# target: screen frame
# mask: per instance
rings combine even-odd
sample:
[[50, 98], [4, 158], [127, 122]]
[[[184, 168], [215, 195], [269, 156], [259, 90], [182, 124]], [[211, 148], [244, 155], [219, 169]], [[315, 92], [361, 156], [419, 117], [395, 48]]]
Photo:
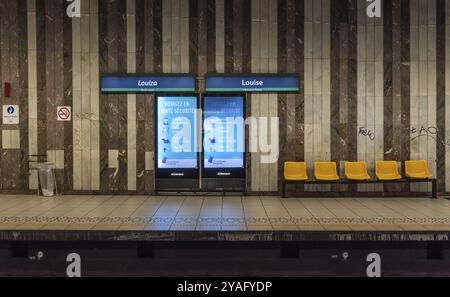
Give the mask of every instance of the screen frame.
[[[158, 165], [159, 148], [158, 143], [158, 105], [160, 97], [178, 97], [182, 98], [191, 97], [196, 97], [197, 111], [200, 106], [200, 98], [199, 94], [195, 93], [159, 93], [154, 95], [154, 130], [155, 156], [154, 160], [155, 176], [156, 179], [200, 179], [200, 170], [201, 166], [200, 159], [201, 155], [200, 152], [197, 152], [197, 168], [159, 168]], [[173, 176], [174, 173], [182, 173], [184, 176]], [[194, 127], [195, 131], [198, 131], [198, 127]], [[197, 134], [197, 142], [199, 136], [201, 136]]]
[[[205, 159], [204, 142], [205, 132], [204, 128], [205, 114], [204, 110], [205, 100], [206, 97], [226, 98], [227, 97], [238, 97], [242, 98], [243, 104], [243, 116], [245, 121], [247, 112], [246, 107], [246, 102], [247, 98], [245, 93], [239, 92], [234, 93], [206, 93], [202, 94], [201, 98], [202, 122], [202, 133], [201, 138], [202, 152], [200, 157], [202, 173], [202, 178], [211, 179], [209, 178], [220, 179], [246, 179], [247, 156], [246, 151], [243, 152], [243, 168], [205, 168]], [[244, 122], [243, 134], [244, 140], [244, 151], [246, 148], [246, 138], [247, 136], [245, 124]], [[218, 173], [224, 171], [231, 174], [230, 175], [224, 176], [219, 176]]]

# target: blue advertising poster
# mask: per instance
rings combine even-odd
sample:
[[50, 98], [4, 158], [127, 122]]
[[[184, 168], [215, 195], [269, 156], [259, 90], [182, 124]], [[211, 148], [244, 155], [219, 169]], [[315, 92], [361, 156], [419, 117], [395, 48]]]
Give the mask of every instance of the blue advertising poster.
[[158, 131], [157, 136], [157, 164], [159, 169], [187, 169], [198, 168], [197, 149], [197, 97], [158, 97], [157, 106], [157, 127]]
[[298, 76], [292, 75], [281, 76], [279, 75], [268, 75], [246, 76], [225, 76], [215, 75], [206, 77], [206, 91], [209, 92], [299, 92], [299, 80]]
[[224, 168], [244, 168], [244, 160], [245, 144], [244, 133], [245, 129], [244, 116], [244, 100], [242, 96], [234, 96], [230, 97], [204, 97], [204, 107], [203, 111], [204, 117], [204, 168], [213, 168], [217, 169]]
[[194, 76], [182, 75], [160, 76], [143, 76], [127, 75], [123, 76], [115, 75], [106, 75], [101, 78], [101, 91], [104, 93], [126, 93], [130, 92], [143, 93], [170, 92], [195, 92], [196, 84]]

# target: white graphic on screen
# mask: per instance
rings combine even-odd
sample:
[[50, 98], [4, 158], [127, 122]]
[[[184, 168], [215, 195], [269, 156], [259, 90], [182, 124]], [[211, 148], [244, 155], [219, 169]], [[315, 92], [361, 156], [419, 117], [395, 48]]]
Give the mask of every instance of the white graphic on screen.
[[158, 121], [157, 125], [158, 133], [157, 139], [158, 151], [158, 168], [165, 169], [198, 168], [197, 153], [195, 149], [196, 137], [196, 132], [195, 128], [197, 123], [197, 97], [158, 97]]
[[243, 97], [206, 97], [204, 103], [204, 113], [205, 117], [204, 124], [204, 168], [244, 168], [244, 160], [245, 142], [244, 138]]

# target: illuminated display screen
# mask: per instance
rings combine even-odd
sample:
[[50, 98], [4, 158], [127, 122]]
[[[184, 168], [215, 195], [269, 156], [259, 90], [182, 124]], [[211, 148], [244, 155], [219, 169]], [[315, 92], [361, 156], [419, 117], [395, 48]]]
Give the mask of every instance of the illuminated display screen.
[[158, 169], [189, 169], [198, 168], [197, 139], [197, 110], [198, 106], [197, 97], [162, 97], [157, 97], [157, 165]]
[[244, 168], [244, 161], [245, 141], [244, 134], [245, 129], [244, 116], [244, 100], [242, 96], [231, 96], [227, 97], [204, 97], [203, 108], [204, 125], [203, 123], [204, 135], [203, 143], [204, 151], [204, 168], [209, 169], [234, 168]]

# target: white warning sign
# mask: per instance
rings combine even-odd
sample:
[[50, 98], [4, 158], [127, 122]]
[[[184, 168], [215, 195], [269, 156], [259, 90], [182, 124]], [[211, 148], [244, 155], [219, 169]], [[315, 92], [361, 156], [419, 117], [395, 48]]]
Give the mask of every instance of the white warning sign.
[[72, 116], [71, 113], [71, 107], [69, 106], [61, 106], [57, 107], [57, 121], [71, 121]]
[[19, 106], [17, 105], [4, 105], [3, 108], [3, 124], [8, 125], [20, 124], [19, 123]]

